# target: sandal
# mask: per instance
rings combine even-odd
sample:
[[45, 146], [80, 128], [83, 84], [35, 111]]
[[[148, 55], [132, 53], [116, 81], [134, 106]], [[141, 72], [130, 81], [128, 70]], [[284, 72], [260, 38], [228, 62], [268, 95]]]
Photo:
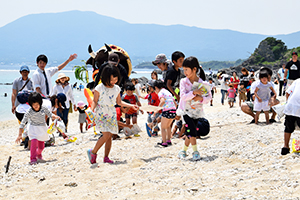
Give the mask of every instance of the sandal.
[[149, 137], [153, 136], [152, 135], [152, 130], [148, 125], [146, 122], [146, 130]]

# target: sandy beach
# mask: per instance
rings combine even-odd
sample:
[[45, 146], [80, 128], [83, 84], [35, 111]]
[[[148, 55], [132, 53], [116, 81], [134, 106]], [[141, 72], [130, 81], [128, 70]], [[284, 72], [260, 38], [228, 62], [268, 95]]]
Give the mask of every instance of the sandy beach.
[[[72, 113], [69, 120], [68, 135], [78, 137], [77, 141], [73, 143], [67, 143], [60, 137], [56, 137], [55, 146], [44, 148], [43, 157], [48, 162], [32, 166], [28, 164], [30, 160], [29, 156], [30, 152], [14, 143], [18, 133], [18, 120], [0, 122], [0, 164], [1, 168], [0, 179], [0, 199], [184, 199], [297, 199], [300, 195], [298, 175], [300, 171], [299, 154], [280, 155], [283, 142], [284, 119], [270, 125], [266, 125], [264, 115], [260, 116], [260, 125], [249, 124], [252, 118], [243, 113], [237, 103], [230, 109], [227, 102], [223, 107], [220, 102], [220, 94], [219, 89], [214, 99], [214, 106], [205, 105], [206, 118], [210, 121], [211, 131], [209, 135], [197, 141], [199, 151], [202, 159], [197, 162], [192, 162], [192, 148], [188, 149], [188, 156], [186, 160], [178, 160], [177, 155], [183, 146], [183, 139], [172, 139], [173, 145], [166, 148], [156, 147], [156, 143], [161, 141], [161, 137], [148, 137], [145, 130], [146, 114], [138, 116], [138, 123], [142, 130], [141, 137], [135, 137], [131, 139], [124, 139], [124, 134], [120, 134], [122, 140], [114, 140], [110, 154], [110, 158], [116, 162], [112, 164], [103, 164], [103, 157], [104, 151], [103, 146], [98, 153], [98, 164], [91, 165], [88, 160], [86, 150], [94, 147], [97, 137], [95, 137], [92, 128], [83, 134], [79, 132], [78, 113]], [[5, 166], [9, 156], [12, 156], [9, 172], [5, 174]], [[299, 130], [292, 134], [292, 138], [299, 138]], [[285, 100], [282, 96], [279, 100]]]

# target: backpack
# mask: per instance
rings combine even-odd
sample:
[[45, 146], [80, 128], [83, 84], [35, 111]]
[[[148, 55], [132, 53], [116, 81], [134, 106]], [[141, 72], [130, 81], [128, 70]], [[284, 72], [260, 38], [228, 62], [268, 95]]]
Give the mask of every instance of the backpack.
[[22, 91], [17, 94], [17, 100], [22, 104], [28, 103], [28, 99], [31, 92], [26, 90], [24, 90]]
[[199, 118], [197, 125], [198, 130], [197, 132], [197, 136], [204, 136], [208, 135], [208, 134], [210, 131], [210, 125], [208, 120], [204, 118]]

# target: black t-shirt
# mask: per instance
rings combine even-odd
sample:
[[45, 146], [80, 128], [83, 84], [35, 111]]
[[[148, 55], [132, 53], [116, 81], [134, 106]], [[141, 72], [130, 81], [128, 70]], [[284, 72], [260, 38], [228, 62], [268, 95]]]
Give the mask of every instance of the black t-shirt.
[[81, 113], [85, 113], [85, 110], [88, 108], [86, 104], [83, 109], [80, 109], [78, 106], [77, 108], [80, 114]]
[[244, 82], [244, 86], [246, 89], [248, 85], [250, 80], [249, 75], [243, 75], [243, 73], [240, 77], [240, 81], [243, 81]]
[[298, 60], [295, 62], [293, 62], [292, 60], [290, 61], [286, 64], [286, 69], [290, 70], [288, 71], [289, 73], [288, 79], [292, 80], [296, 80], [296, 79], [300, 78], [300, 62]]
[[165, 78], [164, 82], [166, 86], [166, 90], [167, 88], [168, 90], [167, 85], [168, 80], [172, 80], [172, 81], [171, 85], [173, 89], [174, 89], [179, 86], [180, 71], [178, 68], [178, 71], [175, 70], [174, 65], [168, 69], [166, 74], [166, 78]]

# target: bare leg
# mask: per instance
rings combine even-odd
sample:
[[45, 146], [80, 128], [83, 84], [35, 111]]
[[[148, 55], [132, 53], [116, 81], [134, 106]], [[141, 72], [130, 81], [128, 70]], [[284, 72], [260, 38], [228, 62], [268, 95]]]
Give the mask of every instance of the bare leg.
[[108, 138], [105, 144], [105, 152], [104, 157], [108, 157], [109, 154], [111, 149], [112, 142], [112, 138], [110, 138], [112, 137]]
[[129, 125], [130, 125], [130, 118], [126, 118], [126, 124]]
[[253, 112], [250, 108], [246, 103], [244, 103], [241, 105], [241, 109], [244, 113], [249, 115], [253, 117], [254, 119], [255, 117], [255, 116]]
[[196, 141], [196, 137], [190, 137], [190, 141], [191, 145], [196, 145], [197, 144]]
[[168, 133], [168, 129], [170, 125], [169, 121], [170, 120], [164, 117], [162, 117], [161, 122], [161, 129], [162, 129], [161, 131], [163, 143], [166, 143]]
[[266, 120], [266, 124], [269, 124], [269, 112], [268, 111], [264, 111]]
[[82, 134], [83, 131], [83, 123], [80, 123], [80, 130]]
[[173, 121], [173, 119], [168, 119], [167, 133], [167, 140], [170, 140], [171, 138], [172, 133], [171, 130], [172, 125]]
[[[277, 105], [281, 102], [280, 101], [276, 99], [272, 98], [270, 98], [269, 103], [270, 103], [270, 107]], [[272, 109], [272, 114], [271, 119], [275, 119], [277, 113]]]
[[98, 150], [102, 147], [105, 142], [107, 142], [108, 139], [111, 139], [112, 135], [110, 132], [103, 132], [103, 134], [102, 132], [103, 136], [99, 138], [93, 150], [92, 151], [93, 154], [97, 154]]
[[132, 117], [132, 122], [133, 124], [137, 124], [137, 117], [135, 116]]
[[190, 139], [187, 137], [185, 137], [185, 146], [187, 146], [188, 147], [190, 143]]
[[291, 133], [284, 132], [284, 147], [289, 148], [289, 143], [291, 135]]
[[260, 116], [260, 111], [257, 111], [255, 117], [255, 124], [258, 124], [259, 114]]

